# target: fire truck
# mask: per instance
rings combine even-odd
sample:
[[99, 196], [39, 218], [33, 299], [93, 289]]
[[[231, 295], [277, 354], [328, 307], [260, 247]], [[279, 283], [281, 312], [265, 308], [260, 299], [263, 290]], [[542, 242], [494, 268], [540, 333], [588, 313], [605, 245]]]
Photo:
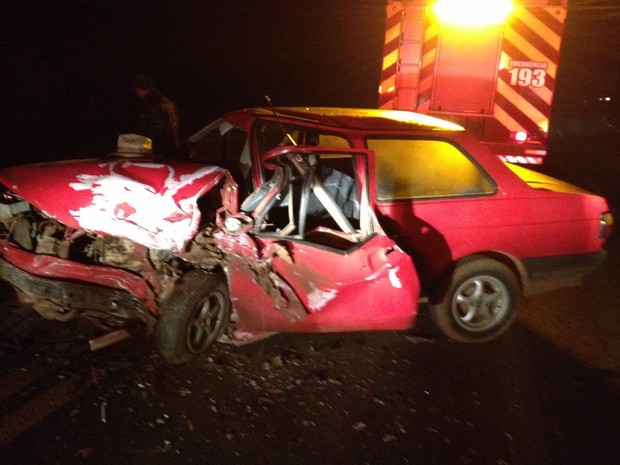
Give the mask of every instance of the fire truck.
[[379, 92], [379, 108], [408, 110], [440, 117], [454, 122], [466, 128], [504, 161], [527, 164], [542, 164], [546, 154], [546, 143], [563, 33], [569, 0], [388, 0], [383, 62]]

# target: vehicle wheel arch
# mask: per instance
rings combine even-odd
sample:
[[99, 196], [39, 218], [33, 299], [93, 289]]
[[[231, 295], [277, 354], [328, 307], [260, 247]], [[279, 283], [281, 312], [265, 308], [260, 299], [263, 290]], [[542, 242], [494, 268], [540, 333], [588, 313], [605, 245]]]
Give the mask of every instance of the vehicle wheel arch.
[[478, 253], [467, 256], [453, 264], [435, 289], [436, 294], [429, 298], [429, 307], [430, 315], [440, 331], [449, 338], [455, 341], [469, 343], [484, 342], [497, 338], [508, 330], [515, 318], [519, 301], [523, 293], [517, 261], [512, 261], [503, 254]]
[[207, 350], [226, 329], [229, 322], [232, 307], [225, 274], [196, 268], [186, 273], [176, 282], [173, 290], [161, 304], [156, 327], [153, 335], [156, 351], [169, 363], [176, 364], [188, 362], [196, 355]]
[[516, 278], [519, 284], [519, 290], [523, 295], [527, 295], [528, 285], [527, 273], [522, 261], [510, 254], [497, 251], [479, 251], [463, 257], [453, 262], [442, 271], [434, 281], [433, 285], [429, 289], [428, 295], [429, 303], [434, 304], [442, 299], [451, 281], [453, 274], [458, 267], [468, 263], [483, 259], [489, 259], [495, 261], [504, 265], [510, 269]]

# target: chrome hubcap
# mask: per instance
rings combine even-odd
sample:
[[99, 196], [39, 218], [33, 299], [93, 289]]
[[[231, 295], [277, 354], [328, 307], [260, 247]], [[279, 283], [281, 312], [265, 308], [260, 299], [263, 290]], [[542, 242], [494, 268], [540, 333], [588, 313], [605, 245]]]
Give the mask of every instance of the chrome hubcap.
[[510, 305], [508, 289], [500, 280], [491, 276], [475, 276], [462, 283], [455, 293], [452, 304], [452, 313], [456, 322], [463, 328], [469, 331], [480, 332], [489, 330], [500, 322], [506, 314]]

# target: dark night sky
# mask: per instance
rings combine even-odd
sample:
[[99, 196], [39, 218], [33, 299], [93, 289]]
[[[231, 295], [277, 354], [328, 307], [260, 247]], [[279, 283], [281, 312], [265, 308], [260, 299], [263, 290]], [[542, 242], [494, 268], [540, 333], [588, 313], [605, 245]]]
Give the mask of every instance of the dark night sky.
[[[3, 0], [0, 10], [0, 58], [2, 62], [0, 109], [2, 115], [1, 164], [32, 161], [45, 156], [59, 157], [106, 152], [114, 147], [116, 134], [125, 128], [131, 76], [138, 71], [152, 74], [162, 90], [177, 101], [185, 136], [227, 110], [264, 104], [265, 93], [278, 105], [375, 106], [381, 60], [386, 1], [382, 0], [296, 0], [110, 1], [67, 1]], [[616, 0], [572, 0], [564, 43], [555, 106], [565, 112], [578, 111], [583, 100], [611, 93], [617, 95], [620, 69], [620, 3]]]

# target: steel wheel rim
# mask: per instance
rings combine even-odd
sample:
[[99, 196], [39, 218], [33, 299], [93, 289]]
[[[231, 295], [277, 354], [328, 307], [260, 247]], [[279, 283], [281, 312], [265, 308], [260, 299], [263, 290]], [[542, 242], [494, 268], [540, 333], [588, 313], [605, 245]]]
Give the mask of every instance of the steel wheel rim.
[[452, 301], [452, 314], [454, 319], [461, 328], [471, 332], [482, 332], [487, 331], [501, 323], [507, 314], [510, 306], [510, 296], [506, 285], [500, 280], [492, 276], [480, 275], [469, 278], [457, 288]]
[[189, 351], [193, 353], [201, 353], [213, 342], [224, 324], [225, 308], [226, 308], [225, 297], [221, 292], [212, 292], [202, 300], [194, 309], [192, 313], [188, 324], [186, 341]]

